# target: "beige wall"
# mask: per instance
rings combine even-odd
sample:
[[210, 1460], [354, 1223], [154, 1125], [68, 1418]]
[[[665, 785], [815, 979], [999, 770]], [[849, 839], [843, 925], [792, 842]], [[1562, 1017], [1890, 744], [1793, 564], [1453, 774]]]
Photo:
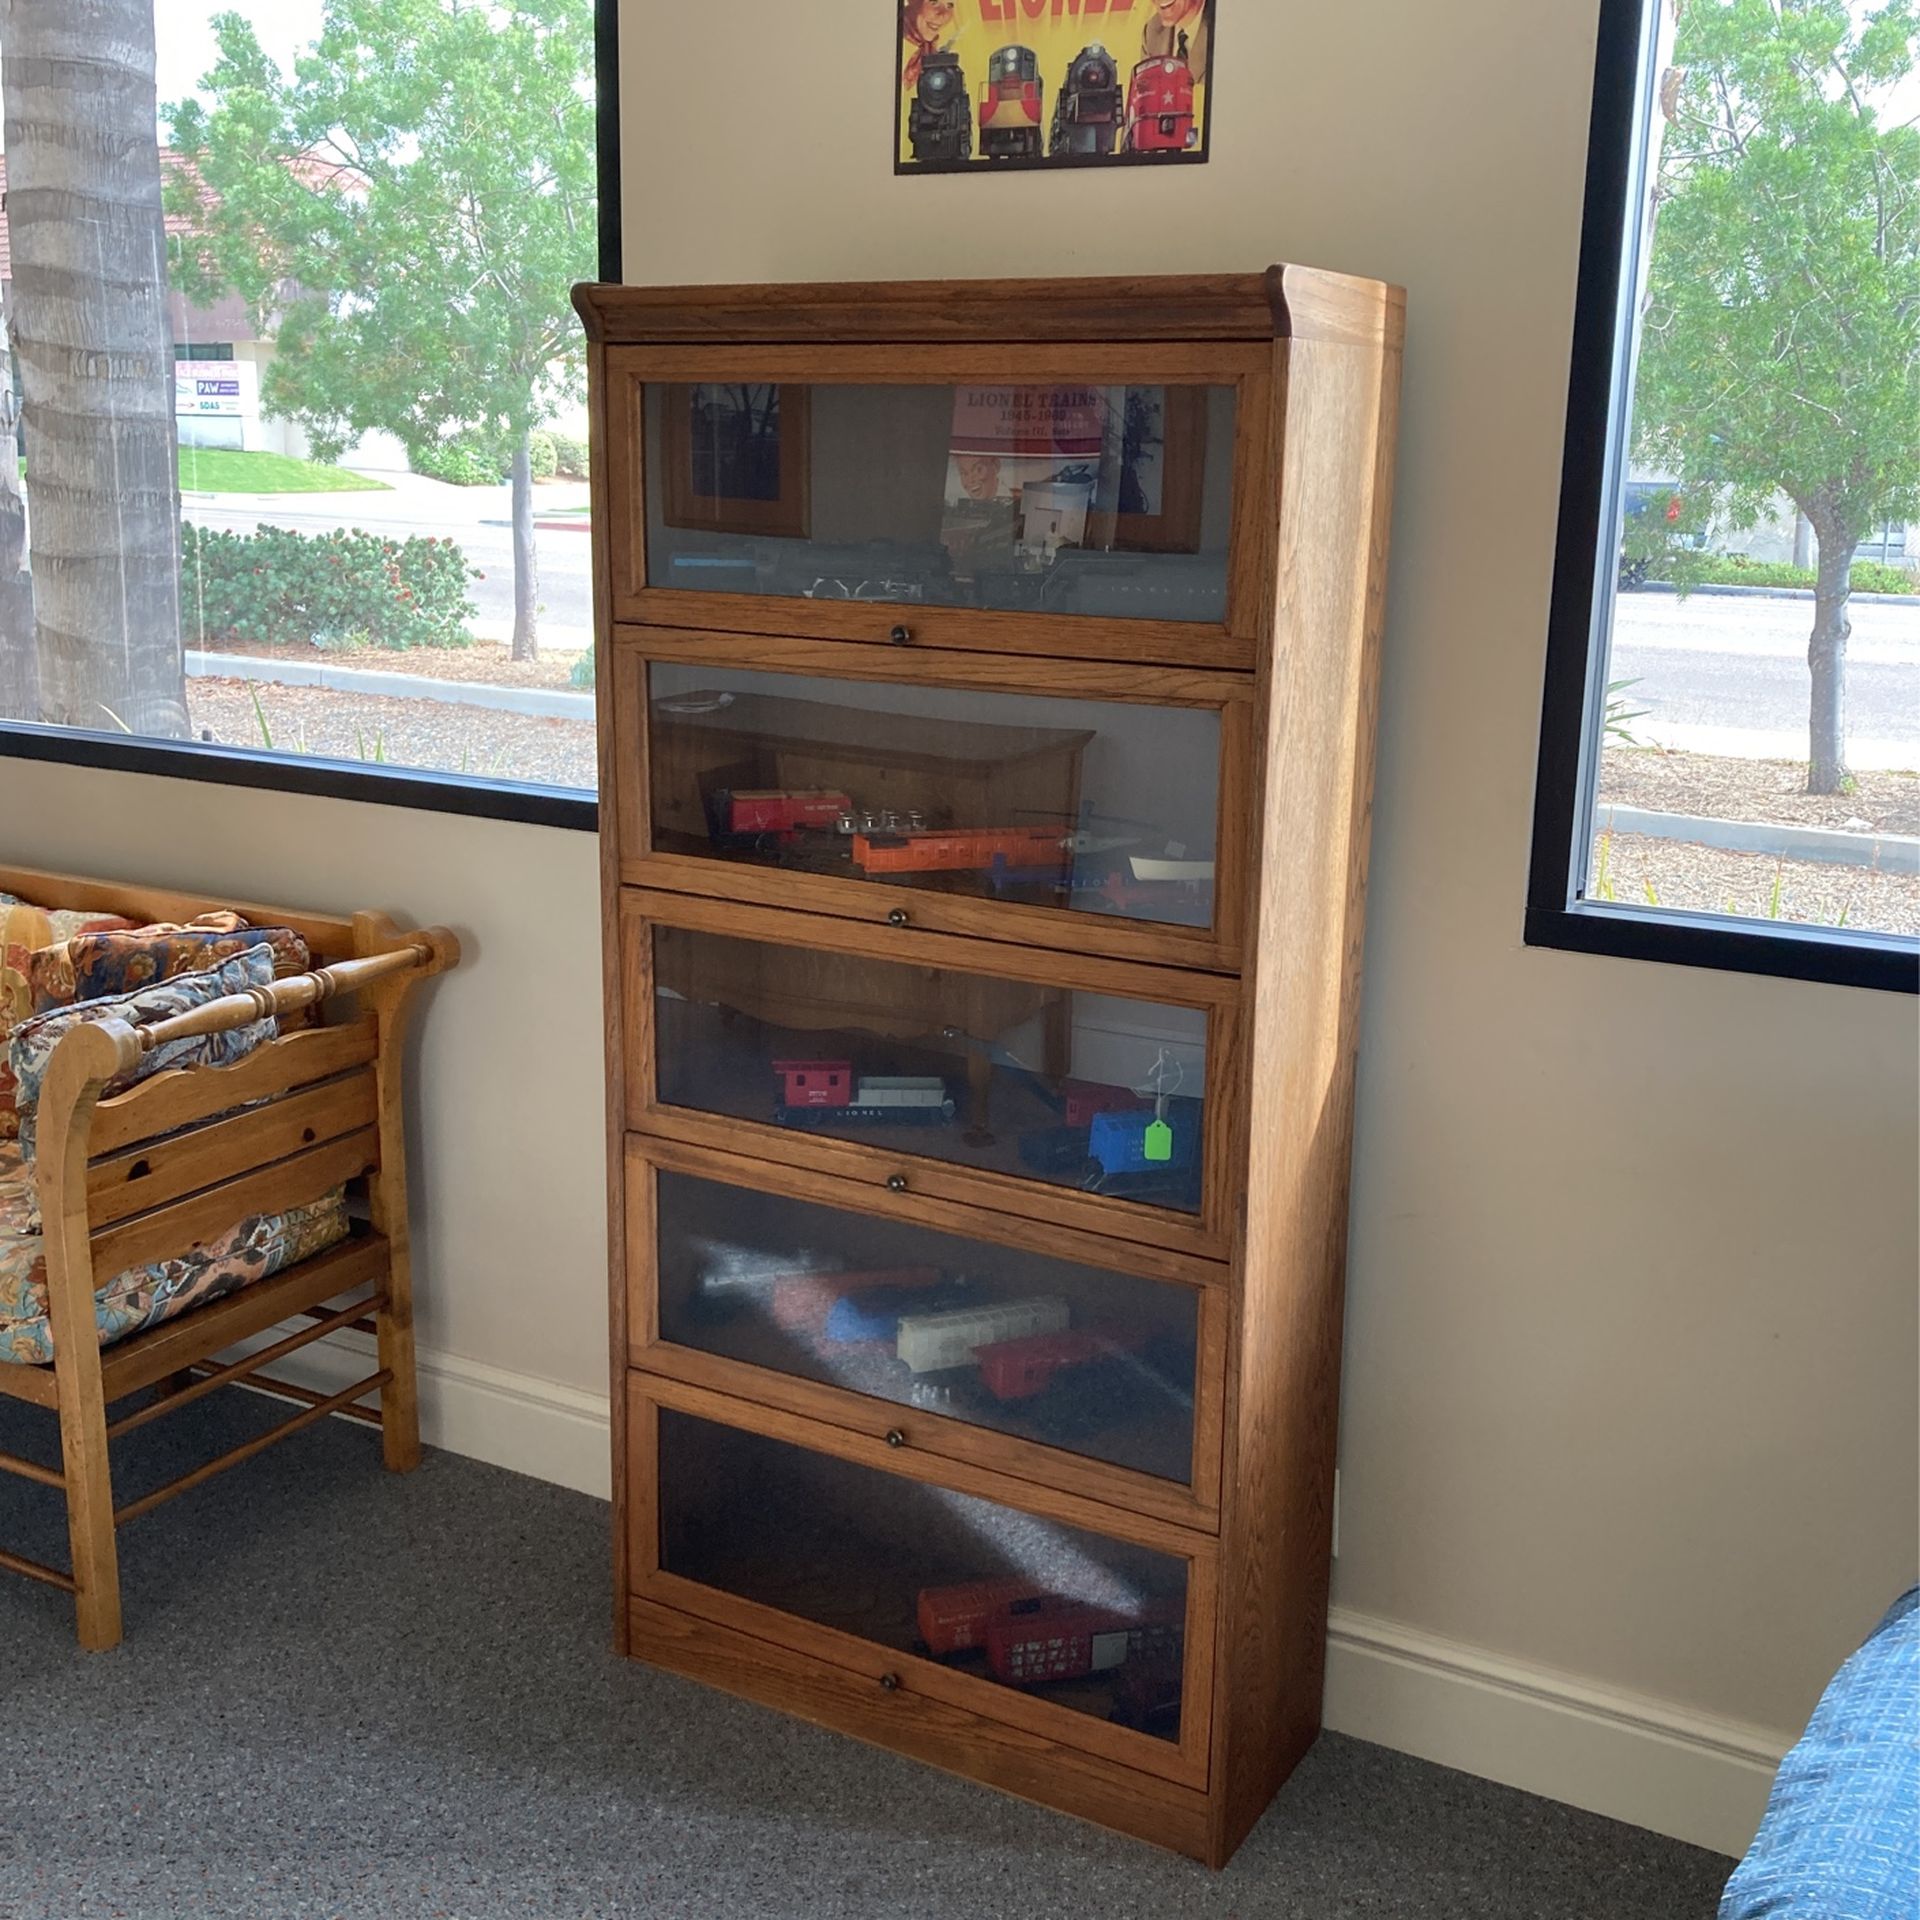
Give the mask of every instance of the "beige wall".
[[[786, 0], [771, 57], [691, 57], [663, 89], [627, 62], [629, 275], [643, 281], [1251, 268], [1286, 258], [1403, 280], [1412, 295], [1405, 423], [1384, 710], [1354, 1212], [1337, 1599], [1342, 1608], [1633, 1693], [1784, 1731], [1802, 1720], [1824, 1676], [1912, 1570], [1916, 1554], [1916, 1025], [1910, 998], [1523, 950], [1519, 938], [1593, 26], [1592, 0], [1383, 0], [1341, 8], [1230, 0], [1212, 163], [1167, 174], [895, 181], [888, 166], [890, 100], [841, 0]], [[424, 1032], [419, 1238], [424, 1343], [478, 1373], [605, 1391], [594, 844], [584, 835], [0, 760], [0, 854], [339, 909], [372, 903], [460, 928], [470, 964], [440, 988]], [[627, 0], [629, 46], [679, 44], [689, 15]], [[1554, 1787], [1523, 1751], [1472, 1763]], [[505, 1427], [469, 1444], [540, 1469]]]
[[[1225, 0], [1211, 162], [1165, 173], [898, 179], [890, 172], [891, 101], [849, 19], [843, 0], [785, 0], [769, 58], [696, 58], [663, 90], [631, 59], [624, 98], [627, 277], [648, 282], [1223, 270], [1289, 259], [1402, 281], [1410, 296], [1405, 415], [1383, 716], [1359, 1120], [1344, 1421], [1339, 1604], [1610, 1684], [1777, 1729], [1797, 1725], [1832, 1668], [1916, 1563], [1916, 1175], [1920, 1056], [1911, 998], [1527, 950], [1519, 944], [1596, 10], [1593, 0], [1373, 0], [1348, 7]], [[626, 0], [621, 27], [630, 47], [665, 44], [675, 18], [660, 0]]]

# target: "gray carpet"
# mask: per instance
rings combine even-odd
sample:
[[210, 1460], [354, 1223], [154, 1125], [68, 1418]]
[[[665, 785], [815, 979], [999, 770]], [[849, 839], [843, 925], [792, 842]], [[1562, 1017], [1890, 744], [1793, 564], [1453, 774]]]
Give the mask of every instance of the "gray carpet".
[[[78, 1653], [65, 1595], [0, 1574], [0, 1915], [9, 1920], [296, 1917], [339, 1920], [580, 1916], [912, 1916], [1044, 1920], [1044, 1916], [1465, 1920], [1709, 1920], [1729, 1864], [1718, 1857], [1345, 1738], [1323, 1737], [1226, 1873], [1218, 1874], [609, 1655], [606, 1508], [592, 1500], [442, 1453], [409, 1478], [385, 1477], [369, 1431], [332, 1421], [129, 1527], [121, 1538], [129, 1636], [112, 1655]], [[228, 1393], [131, 1436], [117, 1494], [124, 1498], [280, 1411], [257, 1397]], [[57, 1500], [0, 1475], [0, 1538], [65, 1560]], [[0, 1402], [0, 1448], [50, 1459], [50, 1419]]]

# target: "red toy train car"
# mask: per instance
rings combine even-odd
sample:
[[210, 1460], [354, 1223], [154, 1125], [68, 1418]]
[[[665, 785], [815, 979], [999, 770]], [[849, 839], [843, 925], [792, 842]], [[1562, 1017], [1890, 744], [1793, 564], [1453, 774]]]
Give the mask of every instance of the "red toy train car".
[[767, 790], [733, 790], [716, 798], [724, 803], [720, 810], [726, 834], [737, 836], [776, 836], [786, 840], [802, 830], [833, 832], [842, 816], [851, 810], [852, 800], [844, 791], [828, 789], [771, 789]]
[[920, 1639], [933, 1657], [944, 1658], [983, 1646], [987, 1621], [994, 1613], [1014, 1603], [1043, 1597], [1043, 1590], [1022, 1578], [1006, 1577], [921, 1590], [915, 1612]]
[[1182, 152], [1197, 143], [1193, 72], [1185, 60], [1164, 56], [1142, 60], [1133, 70], [1129, 84], [1124, 146], [1128, 152]]
[[1043, 1392], [1061, 1371], [1103, 1360], [1137, 1349], [1142, 1343], [1139, 1335], [1118, 1328], [1105, 1330], [1075, 1329], [1030, 1335], [977, 1347], [973, 1354], [984, 1388], [1001, 1402], [1032, 1398]]

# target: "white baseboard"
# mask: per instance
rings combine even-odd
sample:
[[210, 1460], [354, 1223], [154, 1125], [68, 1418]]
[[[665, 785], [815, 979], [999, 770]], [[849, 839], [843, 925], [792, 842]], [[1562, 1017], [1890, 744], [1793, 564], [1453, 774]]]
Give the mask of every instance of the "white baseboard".
[[[1787, 1738], [1756, 1726], [1714, 1718], [1667, 1701], [1619, 1691], [1365, 1614], [1336, 1608], [1330, 1619], [1325, 1720], [1335, 1730], [1736, 1857], [1751, 1841]], [[606, 1499], [610, 1492], [608, 1397], [451, 1355], [422, 1352], [418, 1360], [423, 1436], [428, 1444]], [[302, 1384], [334, 1392], [371, 1368], [372, 1341], [346, 1333], [304, 1349], [273, 1369]]]
[[1336, 1730], [1734, 1857], [1745, 1851], [1758, 1825], [1775, 1770], [1792, 1738], [1754, 1725], [1717, 1718], [1668, 1701], [1610, 1688], [1361, 1613], [1335, 1608], [1330, 1619], [1324, 1723]]

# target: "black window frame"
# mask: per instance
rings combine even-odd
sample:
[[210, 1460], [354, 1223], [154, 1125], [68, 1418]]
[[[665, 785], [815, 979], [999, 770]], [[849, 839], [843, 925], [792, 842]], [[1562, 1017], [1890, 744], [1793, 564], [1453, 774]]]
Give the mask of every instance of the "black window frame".
[[1615, 539], [1628, 450], [1615, 425], [1631, 402], [1633, 315], [1646, 228], [1640, 217], [1657, 76], [1659, 0], [1600, 0], [1597, 44], [1555, 564], [1550, 610], [1524, 941], [1525, 945], [1911, 993], [1920, 990], [1920, 952], [1900, 936], [1587, 901], [1574, 893], [1591, 835], [1598, 755], [1588, 749], [1603, 727], [1610, 632], [1598, 624], [1603, 609], [1610, 624], [1616, 560]]
[[[167, 741], [0, 718], [0, 757], [302, 794], [368, 804], [411, 808], [575, 830], [598, 831], [598, 795], [581, 790], [418, 769], [370, 767], [362, 763], [189, 741]], [[612, 283], [622, 279], [618, 29], [618, 0], [596, 0], [594, 21], [596, 102], [597, 248], [599, 277]]]

